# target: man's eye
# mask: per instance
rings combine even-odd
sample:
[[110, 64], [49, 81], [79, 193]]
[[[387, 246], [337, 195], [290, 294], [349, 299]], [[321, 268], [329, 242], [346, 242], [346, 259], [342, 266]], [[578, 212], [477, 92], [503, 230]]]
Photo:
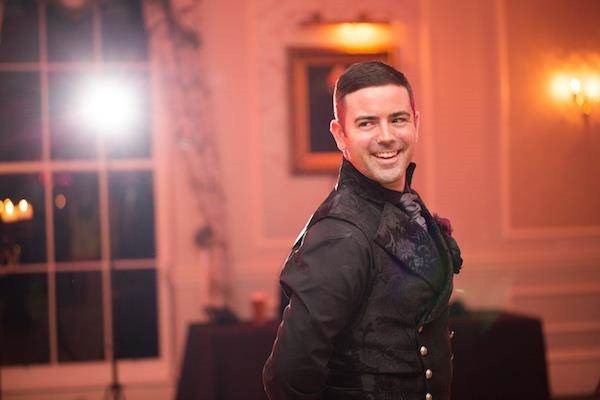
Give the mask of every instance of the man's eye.
[[410, 121], [408, 121], [408, 118], [404, 117], [399, 117], [397, 118], [392, 119], [392, 123], [395, 124], [403, 124]]
[[369, 127], [373, 125], [373, 122], [371, 121], [362, 121], [358, 123], [358, 127], [360, 128], [364, 128]]

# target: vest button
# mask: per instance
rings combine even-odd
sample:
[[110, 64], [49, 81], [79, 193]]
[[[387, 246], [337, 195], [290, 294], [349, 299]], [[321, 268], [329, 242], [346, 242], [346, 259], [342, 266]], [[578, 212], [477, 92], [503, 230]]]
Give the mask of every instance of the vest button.
[[428, 350], [426, 346], [421, 346], [419, 350], [421, 356], [424, 357], [428, 354]]
[[433, 374], [431, 369], [427, 369], [425, 372], [425, 376], [427, 380], [431, 379]]
[[432, 400], [433, 398], [433, 396], [429, 393], [428, 392], [425, 396], [425, 399], [428, 400]]

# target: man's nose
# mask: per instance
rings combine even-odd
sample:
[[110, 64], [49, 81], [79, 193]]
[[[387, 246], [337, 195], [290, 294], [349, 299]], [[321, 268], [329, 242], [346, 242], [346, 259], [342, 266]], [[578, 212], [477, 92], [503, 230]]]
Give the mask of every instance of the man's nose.
[[379, 143], [383, 143], [392, 141], [394, 140], [394, 136], [392, 132], [391, 127], [387, 122], [384, 122], [379, 124], [379, 130], [377, 140]]

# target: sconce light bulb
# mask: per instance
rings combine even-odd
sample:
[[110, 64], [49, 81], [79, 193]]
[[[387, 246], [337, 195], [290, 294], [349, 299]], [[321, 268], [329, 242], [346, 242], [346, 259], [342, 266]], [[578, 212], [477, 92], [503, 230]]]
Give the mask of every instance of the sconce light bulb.
[[600, 79], [597, 77], [594, 77], [587, 79], [584, 85], [584, 91], [586, 95], [590, 100], [595, 101], [600, 101]]
[[9, 201], [5, 201], [4, 206], [7, 215], [11, 216], [14, 212], [14, 206], [12, 202], [13, 201], [7, 200]]
[[565, 101], [570, 99], [572, 95], [570, 88], [570, 80], [568, 76], [562, 75], [558, 75], [553, 78], [550, 86], [552, 94], [554, 98], [560, 101]]
[[571, 78], [570, 85], [571, 90], [573, 94], [579, 94], [581, 90], [581, 83], [579, 79], [575, 78]]
[[19, 201], [18, 205], [19, 209], [21, 212], [25, 212], [28, 210], [29, 206], [28, 202], [24, 199], [23, 199]]

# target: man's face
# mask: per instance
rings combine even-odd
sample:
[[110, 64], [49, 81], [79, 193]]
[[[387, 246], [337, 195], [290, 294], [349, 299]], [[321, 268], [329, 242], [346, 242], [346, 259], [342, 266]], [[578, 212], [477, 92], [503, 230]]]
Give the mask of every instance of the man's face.
[[364, 88], [344, 96], [344, 126], [336, 120], [332, 120], [330, 128], [339, 149], [343, 151], [345, 157], [363, 175], [389, 189], [400, 191], [404, 190], [405, 171], [412, 159], [418, 137], [419, 119], [419, 113], [412, 110], [407, 89], [400, 85], [389, 85]]

